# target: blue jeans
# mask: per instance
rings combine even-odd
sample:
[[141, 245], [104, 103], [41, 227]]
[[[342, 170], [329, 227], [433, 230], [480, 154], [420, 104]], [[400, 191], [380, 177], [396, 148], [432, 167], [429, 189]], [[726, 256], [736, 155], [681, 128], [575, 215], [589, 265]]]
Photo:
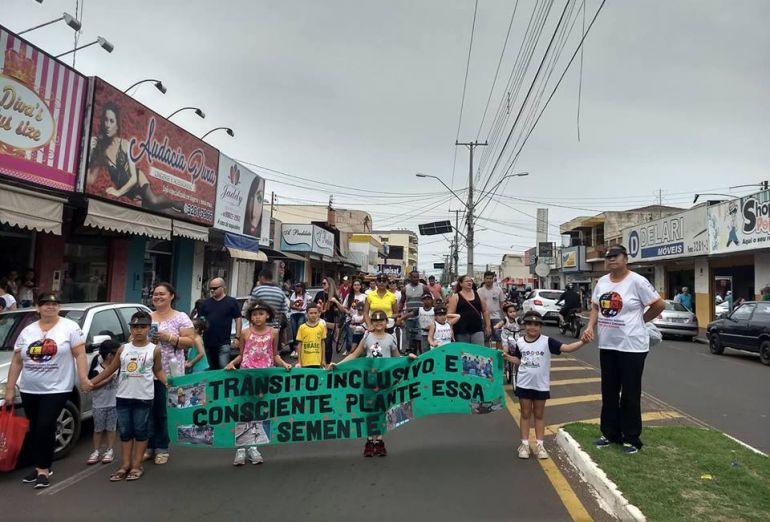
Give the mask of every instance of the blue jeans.
[[306, 322], [306, 315], [303, 313], [293, 313], [290, 315], [291, 333], [291, 337], [290, 344], [293, 350], [295, 349], [297, 344], [296, 337], [299, 330], [300, 326]]
[[207, 357], [209, 364], [209, 370], [224, 369], [231, 359], [231, 344], [225, 344], [220, 346], [205, 346], [206, 357]]
[[126, 442], [133, 440], [140, 442], [148, 440], [149, 434], [149, 423], [150, 415], [153, 400], [132, 399], [117, 397], [116, 402], [120, 440]]
[[149, 429], [148, 450], [157, 453], [167, 453], [169, 447], [170, 441], [168, 433], [167, 402], [167, 390], [160, 381], [154, 379], [154, 398], [152, 402], [152, 409], [149, 421]]

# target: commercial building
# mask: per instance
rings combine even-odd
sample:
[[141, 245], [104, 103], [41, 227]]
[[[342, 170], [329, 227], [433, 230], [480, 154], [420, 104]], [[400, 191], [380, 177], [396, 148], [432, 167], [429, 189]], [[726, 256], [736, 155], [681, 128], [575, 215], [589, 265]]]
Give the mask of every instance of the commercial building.
[[411, 270], [416, 270], [418, 265], [418, 237], [414, 232], [403, 229], [396, 230], [376, 230], [372, 231], [373, 235], [378, 236], [380, 242], [384, 245], [385, 253], [385, 258], [380, 267], [380, 271], [385, 272], [394, 277], [403, 277], [408, 274]]
[[534, 283], [534, 279], [531, 274], [529, 265], [526, 262], [524, 254], [505, 254], [502, 258], [500, 266], [499, 280], [505, 284], [520, 287], [532, 286]]

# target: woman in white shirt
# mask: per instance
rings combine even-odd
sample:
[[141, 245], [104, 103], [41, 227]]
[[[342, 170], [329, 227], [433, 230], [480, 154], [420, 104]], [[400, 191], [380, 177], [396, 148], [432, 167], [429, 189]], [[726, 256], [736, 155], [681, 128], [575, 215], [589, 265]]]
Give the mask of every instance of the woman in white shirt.
[[59, 316], [60, 303], [56, 294], [44, 293], [38, 297], [37, 308], [40, 318], [23, 329], [17, 339], [8, 375], [5, 398], [6, 404], [13, 404], [16, 386], [18, 382], [23, 408], [30, 422], [29, 432], [35, 469], [22, 480], [26, 483], [34, 483], [36, 489], [48, 487], [51, 463], [55, 448], [57, 420], [75, 386], [75, 374], [77, 370], [81, 391], [90, 391], [91, 385], [87, 377], [87, 363], [85, 351], [85, 337], [78, 324], [71, 320]]

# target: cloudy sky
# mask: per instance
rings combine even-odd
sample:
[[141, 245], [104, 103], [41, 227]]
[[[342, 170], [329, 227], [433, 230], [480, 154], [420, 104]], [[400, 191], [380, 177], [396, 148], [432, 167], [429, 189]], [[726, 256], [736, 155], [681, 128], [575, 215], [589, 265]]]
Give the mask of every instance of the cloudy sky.
[[[370, 210], [376, 228], [418, 228], [416, 224], [449, 218], [448, 210], [462, 207], [436, 180], [414, 178], [417, 171], [439, 176], [463, 198], [468, 181], [468, 152], [455, 147], [475, 0], [330, 1], [230, 1], [214, 3], [200, 0], [154, 1], [81, 0], [76, 4], [83, 21], [81, 44], [102, 35], [116, 46], [111, 55], [94, 46], [77, 54], [76, 68], [123, 88], [142, 78], [159, 78], [169, 87], [165, 97], [147, 84], [136, 90], [135, 97], [162, 115], [186, 105], [200, 106], [208, 114], [205, 121], [188, 112], [173, 120], [198, 136], [219, 124], [233, 127], [236, 137], [215, 133], [209, 141], [231, 156], [279, 171], [263, 172], [280, 203], [326, 202], [332, 193], [336, 207]], [[580, 54], [523, 149], [520, 138], [531, 130], [530, 109], [537, 115], [582, 37], [582, 1], [565, 7], [565, 0], [479, 1], [463, 112], [459, 140], [488, 139], [491, 146], [477, 149], [476, 174], [482, 185], [491, 175], [490, 187], [507, 171], [509, 155], [522, 149], [510, 172], [530, 172], [529, 176], [507, 181], [484, 208], [477, 233], [476, 264], [498, 263], [504, 252], [521, 252], [534, 243], [536, 208], [549, 208], [551, 241], [559, 241], [558, 224], [578, 215], [637, 207], [656, 202], [660, 191], [665, 204], [688, 207], [696, 191], [743, 194], [752, 189], [728, 190], [732, 186], [770, 178], [770, 115], [767, 93], [770, 77], [769, 1], [607, 1], [586, 40], [583, 59], [580, 141], [576, 140]], [[4, 0], [1, 24], [18, 31], [77, 9], [75, 0]], [[61, 23], [27, 34], [30, 41], [55, 54], [73, 46], [74, 33]], [[506, 150], [500, 152], [563, 11], [565, 21]], [[428, 270], [449, 249], [443, 237], [421, 238], [420, 267]], [[602, 0], [585, 1], [587, 26]], [[485, 119], [481, 122], [499, 62], [501, 66]], [[520, 58], [533, 48], [528, 68]], [[533, 28], [543, 27], [537, 41]]]

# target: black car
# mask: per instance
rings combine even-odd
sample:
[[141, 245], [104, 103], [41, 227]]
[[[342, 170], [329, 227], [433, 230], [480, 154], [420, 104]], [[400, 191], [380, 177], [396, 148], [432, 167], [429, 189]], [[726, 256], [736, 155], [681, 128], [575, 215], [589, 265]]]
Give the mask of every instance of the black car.
[[725, 348], [730, 348], [759, 353], [761, 362], [766, 365], [770, 365], [770, 301], [760, 301], [756, 302], [748, 301], [733, 310], [733, 312], [710, 323], [707, 328], [710, 350], [714, 354], [722, 354]]

